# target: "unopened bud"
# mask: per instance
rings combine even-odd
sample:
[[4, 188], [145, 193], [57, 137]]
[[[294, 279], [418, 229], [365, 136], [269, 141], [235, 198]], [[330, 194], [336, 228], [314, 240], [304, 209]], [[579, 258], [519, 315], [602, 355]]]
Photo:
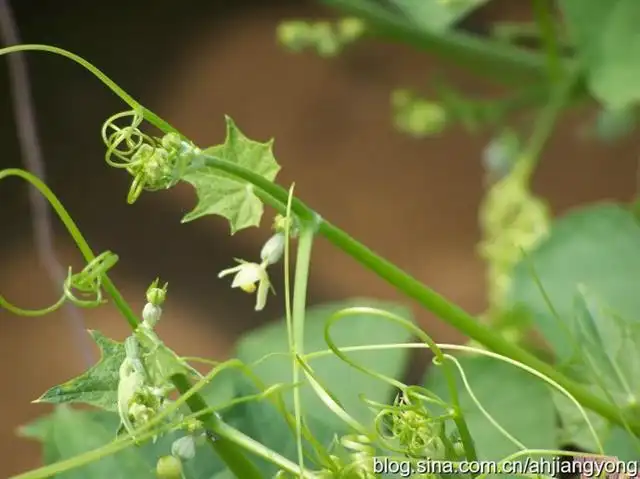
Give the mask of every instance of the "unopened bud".
[[285, 237], [284, 233], [278, 232], [271, 237], [264, 245], [262, 249], [260, 254], [262, 262], [264, 262], [269, 265], [272, 265], [278, 262], [281, 258], [283, 254], [285, 246]]
[[152, 284], [151, 284], [146, 293], [146, 297], [148, 302], [156, 306], [161, 306], [164, 302], [166, 298], [168, 283], [165, 283], [162, 287], [158, 287], [159, 280], [157, 277]]
[[171, 448], [171, 454], [183, 460], [189, 460], [195, 457], [195, 452], [196, 446], [194, 436], [188, 435], [180, 438], [173, 442]]
[[144, 323], [148, 326], [152, 328], [157, 324], [162, 314], [162, 308], [151, 303], [146, 303], [143, 309], [142, 315]]
[[361, 19], [353, 17], [347, 17], [340, 20], [337, 25], [339, 34], [344, 41], [352, 41], [360, 37], [364, 33], [365, 29], [365, 23]]

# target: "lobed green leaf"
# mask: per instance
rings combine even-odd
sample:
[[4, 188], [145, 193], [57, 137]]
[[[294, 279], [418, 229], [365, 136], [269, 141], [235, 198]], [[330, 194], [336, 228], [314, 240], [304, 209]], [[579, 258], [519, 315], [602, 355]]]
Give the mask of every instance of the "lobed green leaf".
[[[255, 193], [251, 184], [225, 174], [211, 167], [204, 166], [194, 171], [185, 174], [182, 179], [193, 185], [197, 192], [198, 204], [191, 212], [184, 216], [182, 222], [189, 222], [206, 215], [220, 215], [229, 221], [232, 235], [245, 228], [259, 225], [263, 212], [263, 205]], [[227, 130], [225, 143], [205, 149], [203, 153], [244, 167], [273, 182], [280, 168], [272, 153], [273, 139], [263, 143], [249, 139], [241, 132], [230, 117], [226, 117]]]

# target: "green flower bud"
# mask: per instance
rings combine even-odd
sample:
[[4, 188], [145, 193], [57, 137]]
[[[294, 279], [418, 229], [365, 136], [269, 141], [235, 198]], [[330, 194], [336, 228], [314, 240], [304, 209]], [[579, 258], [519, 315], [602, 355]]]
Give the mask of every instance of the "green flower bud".
[[158, 459], [156, 470], [156, 474], [158, 478], [163, 479], [181, 479], [183, 476], [183, 469], [181, 460], [179, 458], [172, 456], [164, 456]]
[[169, 152], [172, 152], [180, 149], [182, 141], [180, 137], [177, 133], [168, 133], [162, 138], [161, 143], [163, 148]]
[[347, 17], [340, 20], [337, 25], [339, 34], [341, 38], [344, 42], [350, 42], [355, 40], [360, 37], [364, 33], [365, 29], [365, 23], [361, 19], [354, 17]]
[[316, 50], [321, 57], [331, 57], [336, 55], [340, 51], [341, 45], [340, 41], [336, 37], [332, 28], [332, 25], [328, 22], [319, 22], [312, 26], [311, 36], [315, 41]]
[[164, 302], [166, 298], [168, 283], [165, 283], [163, 287], [158, 287], [159, 278], [156, 278], [147, 290], [146, 295], [147, 302], [152, 304], [156, 306], [161, 306]]
[[295, 51], [299, 51], [309, 45], [308, 34], [308, 27], [306, 23], [301, 21], [289, 21], [280, 23], [276, 33], [278, 41], [283, 45], [288, 48]]
[[424, 134], [428, 135], [442, 132], [447, 124], [447, 112], [440, 104], [426, 101], [419, 101], [411, 107], [407, 117], [408, 132], [419, 135]]

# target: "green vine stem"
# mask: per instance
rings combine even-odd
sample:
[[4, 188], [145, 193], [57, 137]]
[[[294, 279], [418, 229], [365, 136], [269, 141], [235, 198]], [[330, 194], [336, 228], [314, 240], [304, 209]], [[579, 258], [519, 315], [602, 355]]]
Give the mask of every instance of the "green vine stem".
[[[337, 247], [393, 286], [460, 331], [495, 352], [522, 363], [539, 371], [555, 381], [567, 390], [582, 404], [615, 424], [624, 425], [615, 406], [601, 399], [580, 385], [564, 376], [551, 365], [541, 360], [520, 347], [504, 339], [469, 314], [390, 262], [381, 257], [337, 227], [322, 219], [318, 225], [318, 232]], [[140, 111], [148, 122], [165, 132], [174, 132], [180, 134], [176, 129], [134, 100], [98, 69], [83, 59], [65, 50], [45, 45], [20, 45], [0, 49], [0, 55], [21, 51], [46, 51], [64, 56], [84, 66], [135, 110]], [[286, 214], [288, 194], [286, 190], [257, 174], [234, 163], [211, 157], [206, 157], [206, 165], [253, 184], [263, 200], [282, 214]], [[105, 278], [105, 290], [114, 296], [114, 300], [122, 313], [133, 326], [138, 321], [110, 281]], [[314, 211], [295, 197], [292, 201], [292, 211], [302, 220], [312, 220], [319, 217]], [[640, 435], [640, 422], [636, 417], [630, 420], [633, 433]], [[92, 254], [87, 245], [83, 254], [88, 253], [92, 258]]]
[[[544, 55], [498, 41], [487, 39], [450, 28], [444, 32], [433, 32], [398, 19], [382, 11], [380, 7], [366, 2], [355, 2], [348, 0], [322, 0], [322, 2], [342, 11], [365, 20], [375, 33], [416, 47], [443, 56], [478, 75], [489, 77], [503, 84], [519, 85], [524, 80], [535, 82], [545, 76], [546, 63]], [[558, 64], [560, 68], [568, 67], [572, 61], [566, 60]]]
[[[323, 219], [318, 226], [318, 232], [337, 247], [393, 286], [460, 331], [495, 352], [534, 368], [555, 381], [572, 394], [580, 403], [614, 423], [624, 426], [616, 407], [594, 395], [582, 386], [567, 378], [551, 365], [539, 359], [527, 351], [503, 338], [469, 314], [390, 262], [381, 257], [337, 227]], [[233, 163], [213, 157], [207, 157], [205, 162], [207, 166], [221, 170], [256, 186], [263, 201], [276, 209], [282, 214], [286, 211], [287, 191], [281, 187], [248, 170]], [[301, 218], [310, 219], [317, 215], [314, 211], [298, 199], [292, 198], [292, 211]], [[640, 434], [640, 421], [632, 418], [632, 429], [636, 434]]]
[[[208, 413], [201, 418], [203, 424], [217, 436], [215, 441], [208, 441], [220, 457], [237, 477], [260, 479], [262, 475], [253, 463], [246, 459], [236, 443], [247, 439], [238, 431], [229, 427], [222, 427], [222, 422], [215, 414]], [[77, 226], [55, 194], [39, 179], [28, 172], [18, 169], [6, 169], [0, 171], [0, 180], [13, 176], [19, 177], [35, 186], [43, 196], [47, 199], [73, 239], [86, 261], [90, 263], [96, 258], [93, 252]], [[133, 331], [139, 326], [139, 320], [113, 283], [105, 274], [102, 279], [104, 289], [112, 298], [116, 307], [126, 319]], [[189, 380], [183, 375], [176, 375], [170, 379], [181, 394], [185, 394], [191, 387]], [[207, 408], [206, 404], [200, 395], [195, 394], [186, 402], [194, 413]]]
[[534, 15], [536, 19], [537, 26], [542, 36], [542, 41], [546, 51], [547, 67], [548, 78], [552, 81], [556, 81], [560, 79], [562, 75], [561, 59], [557, 37], [555, 20], [553, 14], [553, 4], [552, 0], [534, 0], [533, 5]]
[[[312, 249], [315, 232], [315, 223], [301, 222], [299, 228], [294, 283], [292, 311], [292, 320], [293, 372], [293, 383], [298, 385], [300, 378], [300, 365], [294, 358], [304, 353], [304, 327], [306, 308], [307, 289]], [[294, 402], [299, 468], [304, 470], [304, 459], [301, 440], [302, 434], [302, 407], [300, 395], [300, 388], [296, 387], [293, 391], [293, 398]], [[286, 211], [286, 219], [291, 223], [290, 211]], [[289, 195], [288, 199], [289, 207], [293, 196]]]

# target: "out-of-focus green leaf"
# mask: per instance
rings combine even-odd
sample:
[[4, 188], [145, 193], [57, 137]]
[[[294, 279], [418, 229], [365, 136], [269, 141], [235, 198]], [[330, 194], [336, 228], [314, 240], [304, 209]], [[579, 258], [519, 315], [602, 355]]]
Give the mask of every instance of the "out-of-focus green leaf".
[[[557, 449], [557, 444], [554, 406], [549, 388], [543, 381], [520, 369], [492, 358], [480, 356], [462, 356], [458, 358], [474, 394], [483, 407], [505, 430], [528, 448], [537, 449]], [[460, 403], [480, 460], [500, 460], [519, 449], [487, 420], [464, 387], [458, 369], [453, 367], [457, 380]], [[424, 381], [424, 387], [446, 400], [450, 397], [442, 366], [430, 368]]]

